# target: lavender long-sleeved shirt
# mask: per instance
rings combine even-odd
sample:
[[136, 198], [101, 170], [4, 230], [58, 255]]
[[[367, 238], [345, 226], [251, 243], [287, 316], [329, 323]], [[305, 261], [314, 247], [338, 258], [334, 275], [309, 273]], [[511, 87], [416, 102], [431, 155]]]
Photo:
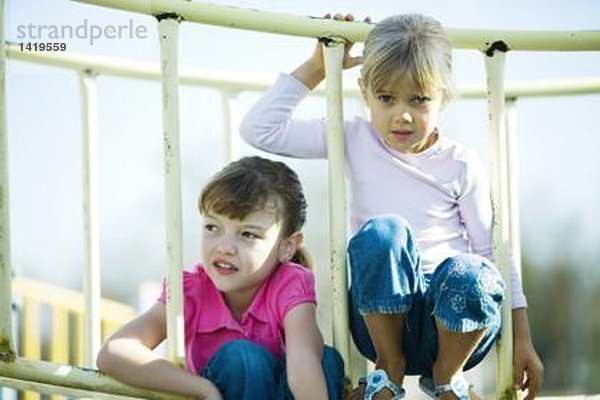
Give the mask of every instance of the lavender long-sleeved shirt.
[[[349, 210], [351, 233], [356, 232], [367, 219], [375, 215], [392, 213], [404, 217], [410, 225], [420, 248], [423, 272], [430, 273], [446, 258], [460, 253], [471, 252], [493, 260], [491, 238], [492, 212], [489, 187], [486, 171], [475, 152], [442, 134], [433, 146], [418, 154], [405, 154], [397, 152], [386, 145], [367, 120], [357, 117], [344, 123], [346, 164], [350, 198]], [[275, 83], [250, 110], [243, 120], [240, 129], [242, 137], [250, 144], [264, 151], [297, 158], [327, 158], [326, 120], [322, 119], [301, 120], [292, 118], [293, 110], [310, 91], [305, 85], [290, 75], [282, 74]], [[523, 293], [520, 277], [512, 262], [512, 308], [527, 307], [526, 299]]]

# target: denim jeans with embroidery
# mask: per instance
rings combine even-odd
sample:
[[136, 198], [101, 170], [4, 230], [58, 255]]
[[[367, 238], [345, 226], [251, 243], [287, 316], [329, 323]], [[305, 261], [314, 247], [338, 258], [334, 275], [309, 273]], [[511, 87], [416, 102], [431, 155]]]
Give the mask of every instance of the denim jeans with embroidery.
[[[201, 375], [215, 384], [221, 393], [224, 400], [248, 400], [252, 399], [279, 400], [294, 399], [288, 385], [286, 373], [285, 357], [277, 358], [264, 347], [246, 340], [236, 340], [227, 343], [218, 350], [203, 370]], [[338, 352], [331, 347], [325, 345], [322, 361], [322, 366], [330, 399], [340, 400], [344, 381], [344, 363]]]
[[362, 315], [378, 313], [406, 313], [403, 343], [406, 361], [406, 374], [431, 376], [437, 353], [437, 334], [435, 318], [453, 332], [469, 332], [486, 328], [486, 334], [467, 362], [464, 369], [469, 369], [480, 363], [492, 347], [499, 332], [502, 300], [504, 295], [504, 284], [500, 273], [493, 263], [480, 256], [472, 254], [460, 254], [446, 259], [430, 274], [424, 274], [421, 269], [419, 251], [410, 228], [404, 219], [394, 215], [381, 215], [368, 220], [351, 239], [348, 247], [351, 276], [350, 301], [350, 323], [352, 336], [359, 351], [370, 360], [375, 361], [376, 354]]

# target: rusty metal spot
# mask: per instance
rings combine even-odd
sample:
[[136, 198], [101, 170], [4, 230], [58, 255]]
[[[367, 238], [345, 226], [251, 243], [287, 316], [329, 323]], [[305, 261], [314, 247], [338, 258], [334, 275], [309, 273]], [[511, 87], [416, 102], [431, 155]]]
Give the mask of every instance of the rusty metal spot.
[[0, 337], [0, 361], [4, 362], [8, 362], [10, 363], [15, 361], [16, 355], [10, 344], [10, 340], [8, 338], [4, 337]]

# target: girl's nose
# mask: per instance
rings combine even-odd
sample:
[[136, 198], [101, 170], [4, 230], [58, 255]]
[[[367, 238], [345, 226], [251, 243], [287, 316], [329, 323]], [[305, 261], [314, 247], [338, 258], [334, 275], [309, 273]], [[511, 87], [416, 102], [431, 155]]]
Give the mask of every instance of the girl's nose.
[[403, 111], [400, 116], [402, 120], [403, 121], [408, 123], [412, 123], [413, 121], [412, 115], [408, 112], [407, 111]]
[[394, 114], [394, 118], [396, 122], [408, 123], [412, 123], [413, 121], [412, 115], [407, 111], [403, 110], [398, 110], [398, 112]]
[[217, 245], [217, 250], [219, 254], [228, 255], [233, 255], [235, 254], [237, 250], [235, 245], [232, 240], [226, 238], [222, 238], [222, 239]]

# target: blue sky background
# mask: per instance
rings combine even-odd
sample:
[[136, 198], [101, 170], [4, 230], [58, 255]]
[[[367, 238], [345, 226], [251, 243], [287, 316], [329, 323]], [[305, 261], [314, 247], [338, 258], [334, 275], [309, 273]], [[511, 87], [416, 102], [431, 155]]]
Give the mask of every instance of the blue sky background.
[[[79, 288], [82, 259], [82, 236], [79, 85], [76, 73], [67, 70], [8, 60], [8, 115], [10, 158], [12, 262], [17, 273]], [[136, 284], [144, 279], [158, 280], [164, 267], [164, 230], [160, 83], [102, 76], [98, 77], [101, 241], [104, 295], [134, 302]], [[575, 268], [590, 268], [598, 261], [600, 185], [597, 124], [600, 94], [519, 100], [517, 105], [519, 143], [522, 240], [525, 252], [540, 269], [556, 258], [572, 260]], [[447, 27], [529, 30], [581, 30], [600, 28], [600, 3], [592, 0], [559, 1], [555, 0], [451, 1], [416, 0], [400, 1], [231, 1], [212, 1], [214, 3], [319, 17], [327, 12], [353, 12], [359, 19], [369, 14], [374, 21], [395, 13], [419, 12], [436, 17]], [[312, 52], [313, 40], [185, 23], [181, 24], [179, 66], [274, 76], [281, 71], [289, 72]], [[92, 46], [87, 39], [65, 39], [68, 51], [158, 62], [159, 53], [155, 20], [150, 17], [60, 0], [6, 0], [6, 39], [16, 43], [19, 25], [80, 25], [84, 23], [106, 26], [132, 23], [147, 27], [148, 38], [98, 39]], [[185, 256], [186, 266], [198, 259], [198, 217], [194, 205], [201, 186], [222, 164], [222, 124], [219, 94], [212, 90], [186, 87], [180, 88]], [[600, 70], [599, 52], [510, 52], [507, 57], [507, 80], [531, 80], [598, 77]], [[446, 110], [440, 125], [449, 135], [475, 147], [487, 158], [487, 114], [484, 100], [457, 101]], [[290, 162], [302, 175], [309, 198], [308, 244], [320, 263], [326, 263], [323, 198], [326, 194], [323, 161]], [[455, 75], [457, 83], [485, 83], [483, 57], [474, 50], [455, 51]], [[321, 116], [325, 107], [322, 99], [309, 99], [297, 110], [300, 116]], [[254, 92], [240, 95], [240, 108], [243, 113], [258, 96]], [[360, 103], [347, 101], [346, 117], [360, 111]], [[346, 71], [344, 79], [355, 80], [359, 70]], [[243, 146], [242, 155], [254, 152]]]

